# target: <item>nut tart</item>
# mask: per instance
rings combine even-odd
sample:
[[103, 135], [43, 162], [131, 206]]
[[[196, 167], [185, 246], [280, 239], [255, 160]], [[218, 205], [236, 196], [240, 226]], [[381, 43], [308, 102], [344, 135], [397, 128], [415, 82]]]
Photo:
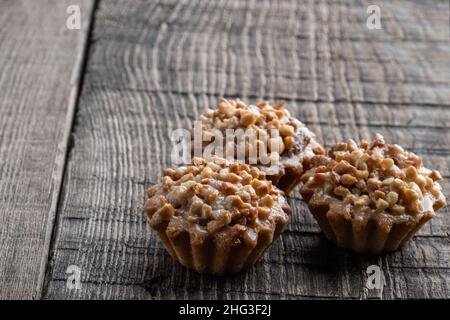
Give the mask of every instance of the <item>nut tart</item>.
[[279, 236], [287, 223], [291, 211], [282, 191], [275, 187], [262, 171], [246, 164], [231, 163], [216, 156], [207, 161], [199, 158], [193, 158], [193, 164], [175, 169], [166, 169], [160, 183], [149, 189], [145, 209], [150, 225], [156, 232], [171, 256], [185, 266], [201, 273], [220, 275], [237, 273], [246, 267], [253, 265]]
[[424, 167], [421, 158], [397, 145], [386, 144], [382, 136], [377, 134], [370, 143], [363, 141], [358, 144], [351, 139], [330, 148], [325, 155], [315, 156], [312, 160], [313, 167], [302, 175], [302, 186], [300, 191], [308, 206], [327, 238], [336, 243], [339, 247], [357, 252], [376, 255], [397, 249], [407, 241], [428, 221], [436, 216], [436, 212], [446, 204], [439, 182], [442, 178], [438, 171]]
[[[253, 162], [245, 161], [245, 163], [256, 165], [261, 170], [265, 172], [268, 179], [272, 181], [276, 186], [288, 194], [299, 184], [301, 175], [309, 166], [310, 159], [317, 154], [322, 154], [324, 151], [320, 144], [315, 140], [315, 136], [303, 123], [291, 116], [289, 112], [281, 102], [273, 105], [268, 102], [260, 102], [248, 105], [240, 100], [230, 100], [222, 99], [215, 110], [207, 109], [199, 118], [202, 124], [202, 137], [207, 137], [202, 146], [204, 148], [214, 141], [213, 136], [216, 131], [224, 135], [229, 129], [233, 130], [242, 129], [245, 133], [249, 129], [255, 136], [254, 144], [242, 139], [238, 139], [228, 142], [223, 139], [224, 147], [231, 143], [231, 149], [234, 153], [233, 159], [237, 159], [238, 150], [242, 150], [247, 160], [250, 153], [250, 148], [255, 148], [254, 154], [256, 158]], [[268, 161], [267, 156], [274, 152], [277, 156], [277, 161]], [[278, 135], [272, 135], [275, 130]]]

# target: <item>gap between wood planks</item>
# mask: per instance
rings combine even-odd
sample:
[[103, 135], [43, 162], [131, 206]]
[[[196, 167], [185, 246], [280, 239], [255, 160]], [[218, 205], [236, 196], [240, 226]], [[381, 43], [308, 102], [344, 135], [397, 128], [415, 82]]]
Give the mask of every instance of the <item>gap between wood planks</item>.
[[81, 46], [81, 50], [73, 69], [70, 81], [72, 86], [69, 99], [67, 117], [65, 120], [65, 129], [64, 134], [58, 146], [59, 152], [56, 157], [55, 162], [59, 164], [53, 173], [59, 182], [52, 197], [51, 206], [48, 215], [46, 234], [45, 246], [47, 250], [40, 268], [37, 291], [41, 300], [46, 296], [48, 287], [52, 252], [54, 248], [58, 227], [59, 216], [61, 201], [64, 194], [63, 193], [68, 156], [72, 147], [71, 138], [74, 126], [76, 114], [79, 102], [79, 98], [83, 87], [85, 71], [86, 70], [89, 53], [91, 35], [93, 30], [95, 14], [98, 4], [98, 0], [92, 0], [90, 10], [88, 10], [88, 16]]

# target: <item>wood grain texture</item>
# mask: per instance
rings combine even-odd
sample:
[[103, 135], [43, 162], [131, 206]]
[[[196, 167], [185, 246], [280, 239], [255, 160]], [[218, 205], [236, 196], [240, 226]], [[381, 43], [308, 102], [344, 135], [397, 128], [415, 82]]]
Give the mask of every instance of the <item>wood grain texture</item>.
[[82, 30], [72, 31], [66, 28], [67, 8], [73, 1], [42, 1], [23, 0], [19, 1], [0, 1], [0, 196], [0, 299], [28, 299], [41, 297], [51, 237], [62, 178], [68, 142], [78, 89], [84, 45], [86, 41], [87, 27], [91, 15], [92, 1], [88, 0], [77, 1], [82, 11]]
[[[214, 106], [219, 96], [275, 100], [284, 99], [290, 110], [310, 127], [326, 145], [351, 137], [368, 139], [375, 131], [384, 134], [389, 142], [399, 143], [423, 156], [426, 165], [438, 168], [445, 176], [449, 176], [450, 115], [448, 2], [380, 1], [383, 30], [367, 30], [366, 25], [366, 10], [368, 3], [363, 1], [199, 1], [126, 1], [100, 1], [95, 17], [92, 43], [65, 176], [54, 247], [51, 257], [46, 298], [143, 299], [178, 299], [205, 298], [214, 299], [383, 298], [441, 298], [450, 296], [450, 276], [449, 209], [444, 210], [399, 252], [376, 258], [362, 257], [338, 250], [324, 239], [298, 193], [289, 198], [294, 211], [289, 227], [260, 263], [238, 275], [224, 278], [202, 276], [186, 270], [170, 258], [147, 225], [143, 212], [146, 188], [157, 182], [162, 168], [170, 165], [170, 132], [177, 128], [187, 128], [206, 107]], [[372, 264], [378, 264], [384, 272], [385, 284], [382, 290], [369, 290], [366, 286], [366, 267]], [[81, 267], [82, 290], [68, 290], [66, 269], [70, 264]]]

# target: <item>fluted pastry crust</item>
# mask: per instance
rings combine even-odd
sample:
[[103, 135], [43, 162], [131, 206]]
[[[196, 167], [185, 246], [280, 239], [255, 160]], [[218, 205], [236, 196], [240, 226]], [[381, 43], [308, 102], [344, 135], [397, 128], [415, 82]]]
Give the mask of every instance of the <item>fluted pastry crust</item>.
[[175, 169], [166, 169], [160, 183], [148, 189], [148, 198], [145, 208], [150, 225], [157, 233], [171, 256], [187, 267], [202, 273], [221, 275], [236, 273], [256, 262], [270, 245], [280, 234], [287, 223], [291, 211], [282, 191], [272, 185], [271, 181], [267, 180], [264, 173], [258, 169], [244, 164], [230, 163], [214, 156], [210, 161], [194, 158], [192, 165]]
[[370, 144], [364, 141], [358, 144], [350, 139], [345, 143], [340, 143], [327, 150], [327, 154], [314, 157], [312, 161], [313, 168], [302, 175], [303, 186], [300, 191], [327, 238], [336, 243], [339, 247], [360, 253], [377, 254], [395, 250], [408, 240], [428, 221], [436, 215], [436, 211], [445, 206], [445, 199], [438, 182], [442, 179], [438, 171], [426, 169], [419, 157], [397, 145], [387, 145], [381, 135], [376, 135]]

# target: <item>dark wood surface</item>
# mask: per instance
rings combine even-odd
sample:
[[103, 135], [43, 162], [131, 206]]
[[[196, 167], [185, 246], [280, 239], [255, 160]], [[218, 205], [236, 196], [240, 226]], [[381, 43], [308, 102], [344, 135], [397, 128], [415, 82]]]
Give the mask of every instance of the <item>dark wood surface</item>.
[[[279, 299], [326, 298], [442, 298], [450, 296], [450, 267], [449, 208], [445, 209], [400, 251], [375, 258], [363, 257], [339, 250], [325, 240], [297, 191], [289, 199], [294, 213], [287, 230], [257, 265], [235, 276], [220, 278], [200, 275], [186, 270], [170, 258], [147, 225], [143, 210], [146, 188], [157, 182], [162, 168], [170, 165], [170, 131], [177, 128], [189, 128], [192, 122], [205, 108], [214, 106], [220, 96], [239, 97], [252, 102], [262, 99], [285, 101], [289, 109], [328, 145], [347, 138], [369, 138], [373, 133], [382, 132], [388, 142], [398, 143], [422, 156], [426, 165], [439, 169], [446, 178], [450, 177], [450, 86], [449, 1], [376, 1], [381, 9], [382, 30], [369, 30], [366, 25], [368, 1], [198, 1], [98, 1], [92, 16], [92, 1], [83, 1], [85, 28], [76, 32], [64, 29], [65, 2], [39, 0], [41, 7], [27, 16], [8, 2], [0, 2], [0, 30], [0, 162], [0, 298], [101, 299], [274, 298]], [[380, 265], [386, 281], [382, 290], [370, 290], [366, 285], [368, 265]], [[66, 285], [68, 265], [81, 267], [81, 290], [69, 290]], [[43, 22], [37, 15], [50, 12], [51, 17]], [[448, 178], [443, 184], [448, 198], [450, 188]], [[84, 54], [83, 43], [87, 36], [89, 49]], [[39, 23], [44, 24], [45, 32], [39, 32]], [[23, 34], [24, 41], [13, 33]]]
[[0, 299], [29, 298], [40, 298], [42, 294], [45, 272], [48, 266], [48, 254], [57, 211], [57, 207], [65, 164], [68, 141], [71, 132], [72, 120], [75, 110], [85, 46], [93, 2], [89, 0], [77, 1], [83, 13], [82, 30], [72, 31], [66, 28], [66, 9], [72, 2], [68, 0], [38, 0], [22, 0], [18, 1], [0, 1]]

